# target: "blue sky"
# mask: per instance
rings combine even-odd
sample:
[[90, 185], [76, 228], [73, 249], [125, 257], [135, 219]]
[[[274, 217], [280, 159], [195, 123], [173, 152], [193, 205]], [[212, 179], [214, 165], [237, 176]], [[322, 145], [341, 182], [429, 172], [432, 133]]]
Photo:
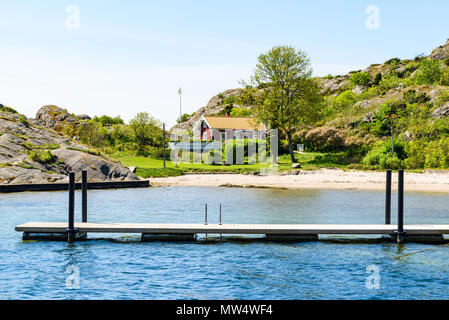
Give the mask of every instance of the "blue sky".
[[[341, 74], [395, 57], [411, 58], [421, 53], [430, 53], [431, 49], [444, 43], [449, 36], [449, 1], [361, 1], [351, 0], [329, 1], [265, 1], [261, 0], [219, 1], [212, 0], [170, 1], [97, 1], [71, 0], [0, 1], [0, 103], [14, 107], [28, 116], [34, 116], [38, 108], [46, 104], [55, 104], [76, 113], [121, 115], [127, 121], [138, 112], [145, 111], [170, 125], [174, 124], [179, 112], [177, 89], [183, 87], [183, 112], [190, 113], [205, 105], [212, 96], [227, 89], [238, 87], [240, 79], [249, 79], [256, 63], [258, 55], [276, 45], [291, 45], [308, 53], [312, 61], [315, 75]], [[366, 27], [366, 8], [371, 5], [379, 7], [379, 29], [371, 30]], [[74, 11], [66, 11], [71, 4], [79, 8], [79, 29], [68, 30], [66, 23]]]

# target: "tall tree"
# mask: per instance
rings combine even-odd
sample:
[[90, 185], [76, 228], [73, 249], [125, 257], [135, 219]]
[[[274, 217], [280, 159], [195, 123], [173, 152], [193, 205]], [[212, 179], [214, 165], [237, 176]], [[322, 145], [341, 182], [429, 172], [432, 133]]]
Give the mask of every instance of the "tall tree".
[[257, 95], [253, 107], [253, 114], [257, 120], [267, 125], [271, 129], [277, 129], [283, 131], [287, 136], [288, 140], [290, 157], [292, 162], [296, 162], [293, 151], [292, 134], [301, 126], [315, 122], [319, 119], [321, 113], [322, 99], [317, 81], [312, 78], [312, 70], [308, 56], [303, 51], [296, 51], [294, 47], [286, 46], [276, 46], [266, 53], [262, 54], [258, 57], [258, 63], [254, 74], [251, 79], [252, 84], [261, 89]]
[[139, 151], [143, 150], [144, 146], [148, 145], [157, 146], [162, 145], [162, 134], [161, 123], [157, 120], [152, 117], [146, 112], [142, 112], [137, 114], [135, 118], [130, 121], [129, 126], [133, 135], [133, 137], [136, 142], [138, 146]]

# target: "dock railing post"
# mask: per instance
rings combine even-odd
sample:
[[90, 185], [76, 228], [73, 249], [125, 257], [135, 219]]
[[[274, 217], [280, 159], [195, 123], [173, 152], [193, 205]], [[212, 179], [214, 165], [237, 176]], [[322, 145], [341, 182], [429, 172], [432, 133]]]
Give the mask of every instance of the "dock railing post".
[[390, 169], [389, 168], [386, 172], [386, 194], [385, 213], [385, 224], [389, 225], [390, 223], [391, 225], [391, 194], [392, 174], [392, 170]]
[[404, 228], [404, 170], [399, 170], [398, 173], [398, 224], [397, 239], [398, 243], [399, 243], [403, 242]]
[[[219, 209], [219, 225], [222, 225], [222, 206], [220, 202]], [[222, 238], [222, 234], [220, 232], [220, 238]]]
[[82, 172], [82, 221], [83, 223], [87, 223], [87, 172], [88, 171], [84, 170]]
[[163, 123], [163, 138], [162, 136], [163, 142], [163, 167], [165, 170], [166, 166], [166, 162], [165, 147], [166, 149], [165, 142], [165, 123]]
[[74, 227], [74, 213], [75, 191], [75, 173], [70, 171], [69, 176], [69, 198], [68, 219], [68, 227], [66, 230], [68, 238], [68, 242], [73, 242], [75, 238], [76, 231]]

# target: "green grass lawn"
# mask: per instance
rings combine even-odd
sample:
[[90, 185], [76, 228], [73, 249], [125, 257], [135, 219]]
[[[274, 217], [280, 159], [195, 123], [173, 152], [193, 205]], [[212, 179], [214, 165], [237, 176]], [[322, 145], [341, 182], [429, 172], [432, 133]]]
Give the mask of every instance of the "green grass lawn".
[[[117, 153], [112, 157], [116, 160], [120, 162], [125, 166], [135, 166], [137, 175], [145, 178], [152, 177], [159, 177], [178, 176], [188, 172], [209, 173], [240, 173], [264, 170], [269, 170], [269, 164], [261, 164], [227, 165], [189, 164], [182, 163], [177, 166], [172, 162], [167, 159], [165, 170], [163, 167], [163, 160], [140, 156], [127, 153]], [[312, 170], [324, 167], [329, 168], [344, 168], [345, 165], [337, 162], [332, 154], [314, 153], [304, 153], [300, 154], [296, 154], [296, 158], [301, 164], [303, 170]], [[291, 163], [289, 155], [280, 155], [278, 170], [283, 171], [291, 170]]]

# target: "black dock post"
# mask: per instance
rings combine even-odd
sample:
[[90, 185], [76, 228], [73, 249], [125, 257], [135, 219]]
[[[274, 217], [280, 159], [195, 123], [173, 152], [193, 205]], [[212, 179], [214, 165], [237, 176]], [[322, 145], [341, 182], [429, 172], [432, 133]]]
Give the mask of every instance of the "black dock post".
[[404, 170], [399, 170], [398, 173], [398, 223], [397, 240], [398, 244], [403, 242], [404, 228]]
[[68, 242], [73, 242], [75, 238], [76, 231], [74, 227], [74, 213], [75, 191], [75, 173], [70, 171], [69, 176], [69, 200], [68, 221], [68, 227], [66, 230], [68, 238]]
[[389, 225], [390, 223], [391, 225], [391, 194], [392, 174], [392, 170], [390, 169], [389, 168], [386, 172], [386, 194], [385, 213], [385, 224]]
[[84, 170], [82, 172], [82, 221], [83, 223], [87, 223], [87, 172], [88, 171]]
[[162, 136], [163, 142], [163, 167], [165, 170], [166, 166], [166, 162], [165, 147], [166, 149], [165, 142], [165, 123], [163, 123], [163, 138]]

